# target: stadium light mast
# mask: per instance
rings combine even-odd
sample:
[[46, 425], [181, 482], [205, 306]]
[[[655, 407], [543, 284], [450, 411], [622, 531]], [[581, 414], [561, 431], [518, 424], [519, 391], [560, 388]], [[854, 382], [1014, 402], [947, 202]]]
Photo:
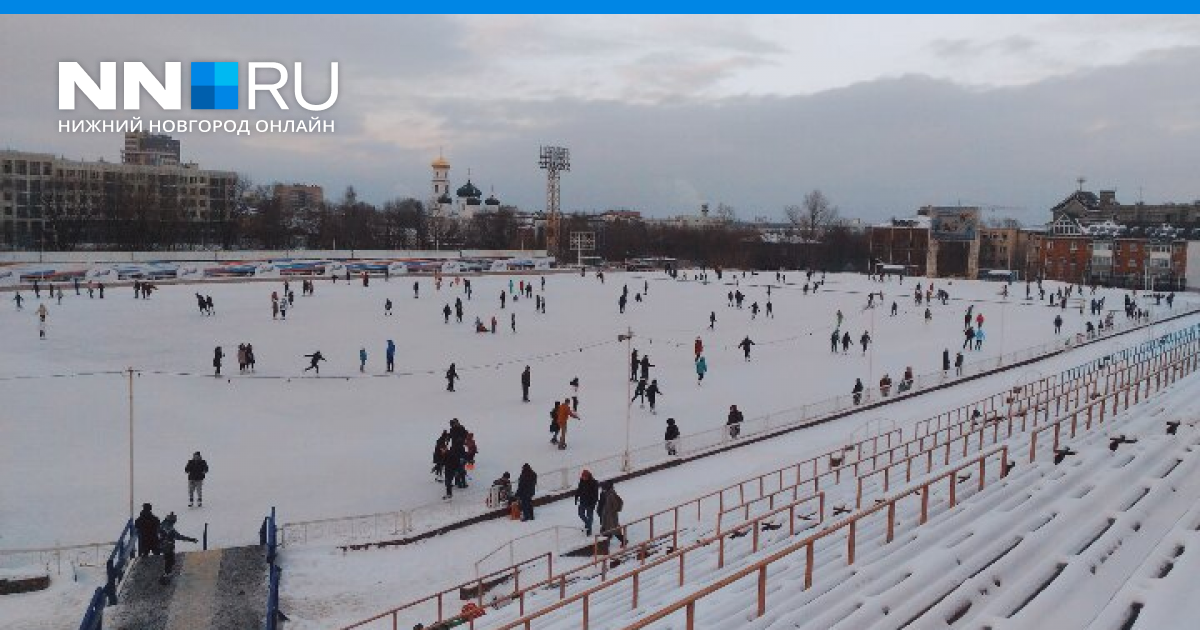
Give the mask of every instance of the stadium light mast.
[[538, 166], [547, 173], [546, 234], [546, 248], [549, 255], [557, 257], [560, 246], [560, 172], [570, 171], [569, 151], [566, 147], [548, 146], [540, 146]]

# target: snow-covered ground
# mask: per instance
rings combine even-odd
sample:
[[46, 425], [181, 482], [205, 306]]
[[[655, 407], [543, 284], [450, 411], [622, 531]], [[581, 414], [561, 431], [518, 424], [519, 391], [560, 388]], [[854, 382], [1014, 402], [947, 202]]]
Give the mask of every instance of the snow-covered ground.
[[[1052, 320], [1061, 311], [1066, 335], [1081, 332], [1086, 315], [1022, 301], [1024, 285], [1012, 285], [1013, 298], [1001, 300], [999, 283], [938, 282], [953, 298], [947, 307], [934, 303], [932, 324], [910, 298], [915, 280], [879, 284], [859, 276], [831, 274], [821, 292], [804, 296], [802, 275], [793, 271], [781, 287], [770, 273], [710, 283], [676, 282], [660, 274], [609, 274], [607, 281], [563, 275], [525, 277], [547, 301], [547, 315], [535, 314], [532, 299], [499, 305], [510, 276], [476, 277], [470, 302], [459, 287], [420, 278], [420, 298], [413, 299], [412, 279], [373, 280], [370, 286], [320, 283], [314, 297], [298, 297], [285, 322], [271, 320], [270, 295], [280, 284], [165, 286], [149, 300], [134, 300], [130, 288], [111, 288], [103, 301], [67, 293], [61, 306], [49, 300], [48, 340], [37, 340], [36, 301], [0, 310], [0, 401], [0, 549], [76, 544], [114, 539], [127, 513], [127, 382], [120, 374], [60, 376], [135, 368], [136, 501], [181, 514], [180, 529], [195, 536], [206, 522], [214, 545], [250, 542], [271, 504], [286, 522], [404, 509], [438, 503], [443, 490], [428, 474], [433, 441], [454, 416], [475, 433], [480, 450], [473, 488], [443, 508], [448, 514], [479, 511], [486, 482], [527, 462], [540, 472], [613, 455], [623, 450], [628, 357], [616, 334], [632, 326], [637, 349], [650, 355], [663, 394], [657, 415], [634, 407], [631, 442], [635, 446], [659, 443], [666, 417], [676, 417], [685, 435], [721, 426], [732, 403], [750, 417], [848, 393], [857, 376], [870, 386], [886, 371], [897, 381], [907, 365], [919, 373], [940, 370], [942, 349], [962, 346], [962, 314], [970, 303], [986, 317], [987, 342], [968, 362], [1054, 340]], [[339, 567], [330, 567], [328, 549], [288, 550], [285, 586], [297, 619], [325, 627], [331, 620], [352, 621], [462, 577], [480, 555], [531, 526], [498, 521], [429, 542], [415, 566], [406, 560], [409, 549], [348, 556]], [[644, 514], [653, 504], [675, 501], [840, 441], [868, 418], [852, 418], [631, 483], [626, 514]], [[888, 408], [888, 420], [914, 419], [1006, 387], [1019, 373], [978, 381]], [[559, 452], [548, 444], [549, 407], [569, 394], [571, 378], [580, 377], [580, 420], [571, 423], [569, 450]], [[187, 509], [184, 461], [198, 449], [211, 465], [203, 509]], [[855, 344], [848, 354], [830, 354], [829, 337], [839, 308]], [[237, 375], [236, 346], [253, 342], [258, 364], [255, 375]], [[695, 384], [692, 343], [701, 335], [710, 370], [702, 388]], [[319, 349], [327, 358], [320, 378], [301, 378], [305, 355]], [[464, 323], [442, 323], [442, 305], [464, 297]], [[520, 402], [519, 376], [525, 364], [532, 366], [532, 403]], [[205, 318], [196, 309], [194, 290], [212, 295], [218, 315]], [[455, 393], [446, 393], [442, 373], [453, 360], [462, 376]], [[398, 344], [396, 374], [384, 375], [385, 340]], [[776, 317], [751, 319], [750, 302], [766, 307], [768, 282]], [[217, 344], [226, 352], [224, 378], [212, 378], [211, 356]], [[747, 296], [745, 310], [727, 307], [725, 293], [740, 288]], [[553, 523], [574, 525], [567, 505], [546, 510]], [[471, 321], [498, 319], [497, 334], [475, 334]], [[884, 307], [864, 311], [868, 291], [885, 291]], [[748, 363], [735, 345], [748, 334], [757, 344]], [[864, 330], [873, 330], [874, 344], [864, 357], [856, 342]], [[1067, 367], [1084, 361], [1085, 349], [1052, 360]], [[626, 283], [631, 296], [626, 315], [618, 314], [617, 298]], [[1121, 309], [1121, 292], [1101, 290], [1109, 309]], [[380, 569], [379, 556], [392, 556], [404, 568]], [[370, 353], [365, 374], [358, 371], [358, 348]], [[382, 303], [390, 297], [396, 314], [385, 317]], [[1111, 352], [1114, 342], [1104, 342], [1089, 352]], [[708, 312], [716, 312], [716, 330], [708, 331]], [[11, 603], [0, 600], [0, 626]], [[896, 318], [886, 312], [894, 299], [900, 307]], [[644, 302], [632, 299], [649, 284]]]

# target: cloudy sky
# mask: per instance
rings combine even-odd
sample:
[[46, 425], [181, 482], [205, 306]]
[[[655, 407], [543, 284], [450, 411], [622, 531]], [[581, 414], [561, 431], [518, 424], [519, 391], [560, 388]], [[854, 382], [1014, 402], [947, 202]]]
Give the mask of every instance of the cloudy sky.
[[[562, 180], [567, 209], [635, 208], [656, 216], [695, 211], [700, 202], [728, 202], [742, 217], [781, 216], [783, 207], [819, 187], [848, 215], [870, 220], [911, 214], [922, 203], [994, 206], [994, 213], [1035, 223], [1084, 176], [1090, 188], [1116, 188], [1120, 200], [1187, 201], [1200, 198], [1200, 17], [909, 16], [879, 17], [533, 16], [453, 17], [5, 17], [0, 26], [0, 147], [50, 152], [77, 158], [118, 160], [121, 138], [116, 134], [57, 133], [59, 119], [110, 117], [82, 107], [74, 113], [57, 111], [57, 62], [72, 59], [94, 72], [100, 61], [142, 61], [156, 69], [171, 61], [189, 61], [242, 61], [242, 108], [236, 117], [276, 119], [307, 114], [260, 103], [255, 112], [245, 110], [246, 61], [305, 62], [308, 101], [325, 100], [329, 61], [340, 62], [340, 97], [324, 117], [336, 121], [337, 133], [327, 136], [190, 134], [182, 136], [184, 157], [206, 167], [238, 170], [256, 182], [297, 181], [320, 183], [334, 199], [350, 184], [375, 203], [397, 196], [428, 197], [430, 160], [444, 149], [456, 186], [470, 173], [479, 187], [528, 210], [544, 207], [544, 180], [535, 163], [539, 143], [569, 146], [574, 170]], [[215, 117], [184, 109], [171, 117]], [[166, 115], [151, 109], [141, 112], [145, 120]]]

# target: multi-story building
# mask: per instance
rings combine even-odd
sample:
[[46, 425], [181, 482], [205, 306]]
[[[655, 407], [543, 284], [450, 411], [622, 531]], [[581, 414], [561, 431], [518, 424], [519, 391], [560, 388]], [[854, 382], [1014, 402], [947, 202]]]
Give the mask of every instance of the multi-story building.
[[287, 213], [291, 213], [318, 208], [324, 203], [323, 188], [317, 185], [297, 184], [274, 184], [272, 195], [280, 204], [280, 209]]
[[912, 219], [893, 219], [889, 224], [871, 227], [868, 231], [869, 251], [873, 262], [889, 265], [900, 265], [905, 267], [907, 275], [924, 276], [927, 271], [930, 231], [930, 222], [928, 216], [919, 216]]
[[234, 209], [238, 175], [233, 172], [200, 169], [196, 164], [149, 166], [94, 161], [74, 161], [48, 154], [0, 150], [0, 248], [55, 248], [87, 244], [103, 246], [126, 241], [134, 236], [145, 238], [143, 234], [129, 235], [131, 227], [169, 237], [179, 244], [210, 242], [219, 224], [227, 220]]
[[1086, 227], [1106, 222], [1112, 222], [1132, 227], [1137, 226], [1158, 226], [1169, 224], [1178, 227], [1194, 228], [1200, 225], [1200, 202], [1148, 204], [1140, 202], [1133, 204], [1125, 204], [1118, 202], [1115, 190], [1102, 190], [1097, 194], [1080, 188], [1051, 209], [1052, 221], [1065, 214], [1077, 220], [1082, 226]]
[[129, 165], [152, 166], [176, 166], [180, 164], [180, 141], [166, 135], [151, 134], [146, 132], [130, 132], [125, 134], [125, 144], [122, 153], [122, 163]]
[[1083, 284], [1147, 288], [1183, 288], [1186, 276], [1187, 242], [1182, 239], [1120, 236], [1109, 233], [1093, 234], [1069, 214], [1061, 213], [1048, 226], [1046, 232], [1033, 236], [1028, 252], [1027, 276]]

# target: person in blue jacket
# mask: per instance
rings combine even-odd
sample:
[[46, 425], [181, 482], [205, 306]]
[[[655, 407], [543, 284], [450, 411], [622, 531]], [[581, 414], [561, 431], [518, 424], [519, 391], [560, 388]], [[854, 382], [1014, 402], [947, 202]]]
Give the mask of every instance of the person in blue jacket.
[[394, 372], [394, 363], [396, 347], [394, 341], [389, 339], [387, 340], [386, 355], [386, 372]]
[[365, 365], [367, 361], [367, 352], [364, 347], [360, 347], [359, 353], [360, 367], [360, 373], [365, 371]]

